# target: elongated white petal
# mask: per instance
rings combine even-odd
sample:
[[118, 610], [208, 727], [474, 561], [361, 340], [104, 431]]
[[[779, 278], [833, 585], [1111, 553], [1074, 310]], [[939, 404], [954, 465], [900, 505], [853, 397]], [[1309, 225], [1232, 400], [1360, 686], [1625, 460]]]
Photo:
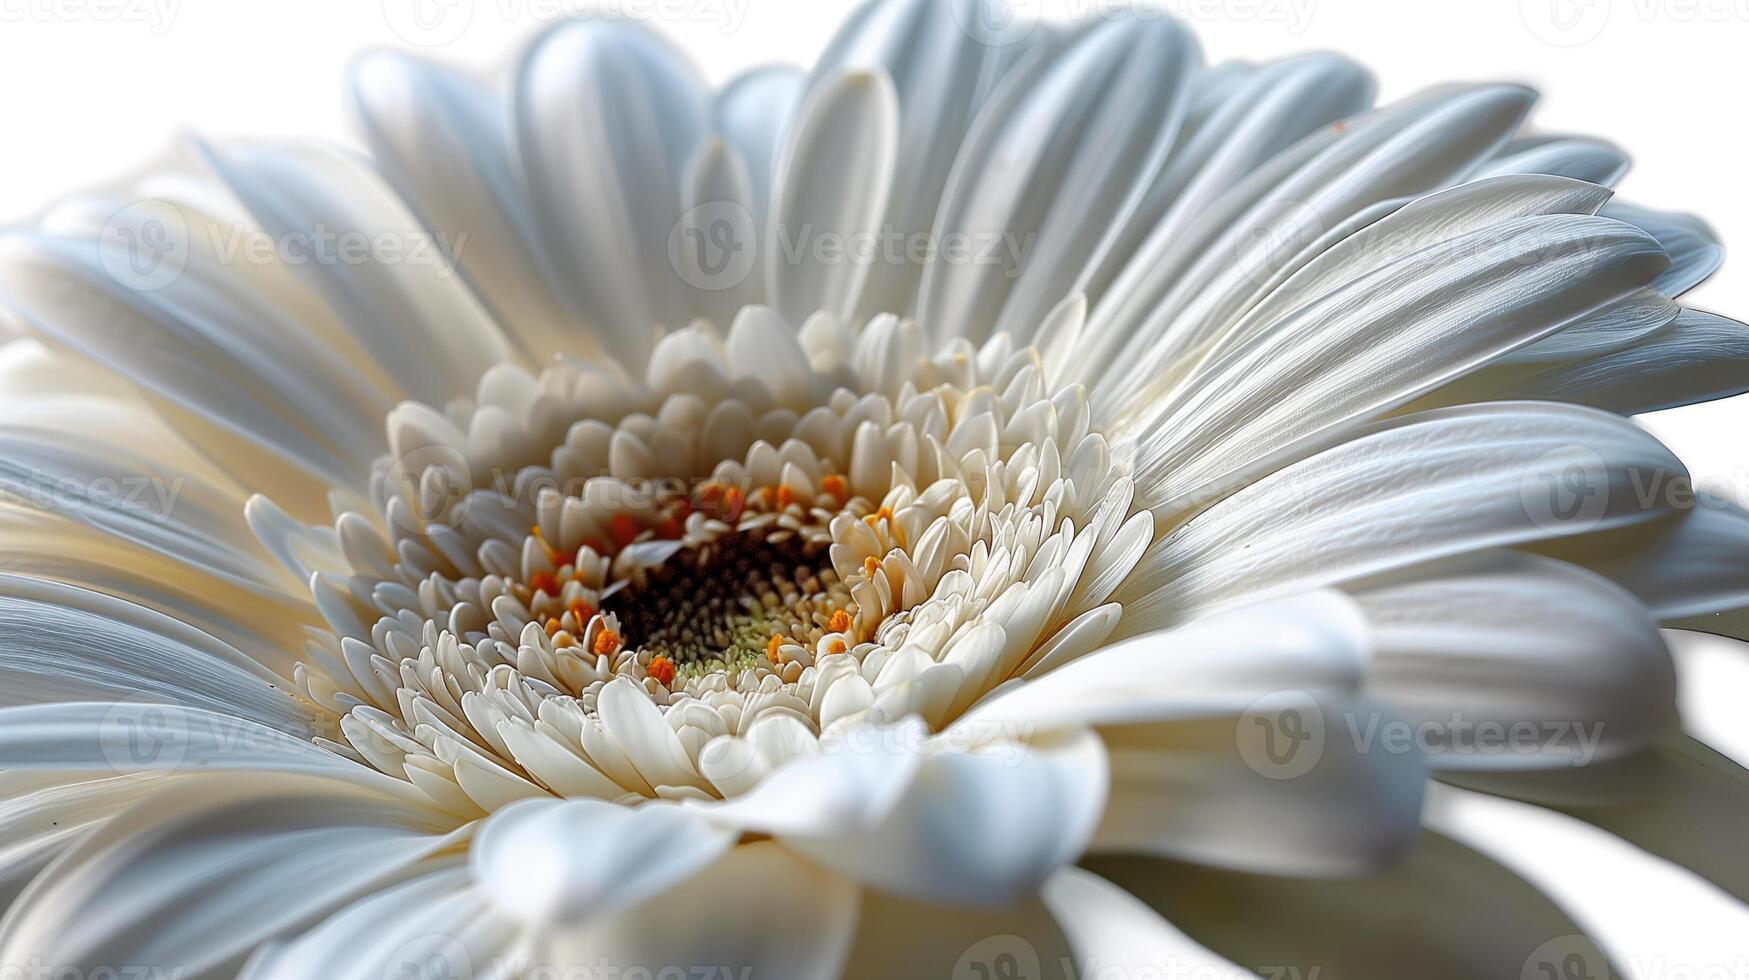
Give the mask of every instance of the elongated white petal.
[[1494, 552], [1432, 568], [1407, 581], [1362, 589], [1356, 596], [1372, 625], [1378, 648], [1368, 687], [1425, 734], [1420, 743], [1436, 754], [1430, 763], [1440, 769], [1514, 769], [1581, 765], [1629, 751], [1676, 728], [1675, 670], [1653, 618], [1623, 590], [1573, 566], [1530, 556]]
[[435, 859], [425, 863], [433, 869], [339, 909], [318, 926], [282, 944], [262, 946], [239, 975], [247, 980], [287, 980], [316, 976], [347, 980], [372, 980], [387, 976], [417, 975], [422, 971], [488, 980], [504, 980], [515, 963], [516, 925], [494, 912], [487, 897], [471, 887], [467, 870], [458, 859]]
[[1206, 616], [1180, 628], [1128, 638], [987, 700], [954, 724], [947, 734], [981, 738], [1010, 732], [1083, 725], [1120, 725], [1237, 714], [1261, 697], [1274, 691], [1345, 692], [1357, 689], [1366, 669], [1369, 643], [1365, 625], [1353, 603], [1335, 592], [1316, 592]]
[[[824, 836], [870, 829], [883, 822], [912, 783], [923, 760], [918, 751], [926, 734], [919, 723], [859, 730], [843, 740], [828, 740], [816, 754], [801, 755], [765, 774], [751, 791], [721, 803], [695, 804], [706, 819], [714, 823], [758, 833]], [[740, 759], [743, 765], [754, 765], [752, 758], [732, 752], [733, 740], [726, 737], [703, 754], [700, 765], [709, 763], [716, 779], [722, 780], [728, 759]]]
[[[326, 149], [239, 145], [201, 147], [204, 159], [271, 238], [311, 252], [307, 259], [292, 251], [298, 272], [328, 301], [375, 360], [410, 395], [436, 405], [470, 393], [485, 370], [514, 356], [502, 333], [419, 222], [367, 166]], [[374, 248], [386, 238], [399, 250], [393, 262], [374, 252], [370, 262], [346, 261], [364, 241]]]
[[[977, 28], [1013, 15], [997, 0], [898, 0], [867, 4], [835, 37], [813, 69], [811, 85], [846, 70], [879, 70], [893, 82], [900, 121], [895, 167], [880, 229], [903, 238], [929, 234], [952, 167], [977, 113], [1012, 69], [1046, 34], [1034, 31], [1021, 38], [989, 36]], [[852, 319], [860, 322], [882, 312], [908, 316], [924, 264], [904, 250], [883, 256], [869, 268]]]
[[795, 324], [820, 309], [849, 321], [872, 263], [880, 262], [880, 246], [874, 239], [889, 195], [898, 148], [898, 107], [890, 79], [878, 72], [855, 71], [831, 78], [812, 89], [796, 110], [796, 119], [776, 166], [772, 208], [763, 248], [768, 292], [776, 309]]
[[[277, 467], [289, 495], [318, 493], [329, 485], [361, 486], [357, 475], [380, 449], [377, 424], [389, 403], [376, 388], [374, 378], [297, 317], [296, 311], [275, 304], [230, 273], [237, 256], [224, 257], [222, 249], [240, 244], [220, 238], [198, 213], [161, 202], [122, 212], [135, 220], [129, 232], [144, 236], [152, 222], [176, 230], [180, 266], [174, 278], [149, 291], [109, 273], [129, 258], [118, 231], [99, 241], [15, 232], [0, 243], [0, 301], [39, 333], [110, 368], [156, 398], [239, 440], [262, 444], [248, 460]], [[220, 461], [247, 470], [248, 462], [228, 459], [233, 443], [196, 441]], [[297, 487], [306, 480], [319, 489]]]
[[1664, 257], [1651, 238], [1620, 222], [1581, 216], [1523, 217], [1436, 244], [1332, 291], [1192, 378], [1193, 391], [1144, 442], [1143, 485], [1164, 502], [1204, 499], [1265, 468], [1331, 442], [1452, 377], [1470, 371], [1651, 280], [1664, 265]]
[[138, 699], [235, 715], [293, 731], [315, 728], [315, 711], [290, 696], [289, 681], [238, 650], [169, 616], [96, 592], [22, 576], [0, 575], [0, 704], [11, 706], [53, 702]]
[[55, 873], [36, 880], [0, 928], [0, 961], [19, 964], [35, 958], [84, 971], [113, 964], [173, 964], [191, 976], [234, 969], [258, 942], [345, 902], [444, 846], [444, 829], [423, 810], [329, 782], [301, 781], [282, 776], [202, 781], [152, 797], [85, 838], [58, 863]]
[[1375, 113], [1278, 157], [1279, 164], [1254, 172], [1249, 183], [1229, 192], [1241, 206], [1231, 211], [1215, 208], [1222, 227], [1196, 254], [1194, 265], [1157, 283], [1152, 298], [1141, 305], [1145, 319], [1126, 328], [1106, 327], [1104, 311], [1096, 309], [1092, 322], [1096, 334], [1119, 328], [1140, 343], [1143, 356], [1126, 358], [1103, 377], [1096, 389], [1118, 395], [1143, 388], [1169, 363], [1194, 351], [1243, 310], [1243, 302], [1284, 263], [1292, 262], [1303, 246], [1376, 204], [1407, 194], [1424, 193], [1456, 179], [1499, 146], [1528, 112], [1534, 93], [1518, 87], [1495, 86], [1437, 92]]
[[1106, 790], [1105, 755], [1095, 735], [1084, 732], [1028, 745], [1013, 743], [974, 753], [947, 753], [927, 757], [908, 792], [897, 802], [889, 816], [875, 828], [854, 833], [780, 837], [781, 841], [822, 865], [877, 888], [912, 897], [959, 904], [999, 904], [1013, 901], [1081, 853], [1103, 806]]
[[202, 464], [174, 434], [135, 403], [80, 395], [36, 400], [0, 425], [0, 486], [16, 504], [49, 511], [136, 546], [161, 553], [198, 572], [220, 578], [267, 601], [287, 602], [301, 587], [252, 544], [242, 513], [243, 492], [225, 476]]
[[593, 337], [576, 326], [548, 277], [559, 271], [543, 267], [534, 226], [536, 209], [518, 185], [510, 131], [494, 87], [452, 69], [398, 53], [377, 52], [355, 63], [351, 80], [353, 97], [374, 160], [428, 230], [443, 236], [442, 243], [481, 301], [528, 359], [539, 361], [558, 353], [594, 352]]
[[1143, 853], [1255, 873], [1340, 878], [1371, 873], [1397, 859], [1418, 838], [1426, 771], [1418, 747], [1389, 743], [1375, 733], [1398, 720], [1382, 704], [1358, 700], [1320, 701], [1301, 691], [1257, 699], [1244, 713], [1216, 719], [1103, 729], [1112, 764], [1111, 800], [1090, 849], [1096, 852]]
[[312, 743], [305, 732], [296, 737], [244, 719], [189, 708], [124, 701], [41, 705], [0, 709], [0, 766], [7, 770], [117, 774], [184, 770], [239, 771], [260, 770], [320, 776], [418, 798], [411, 788]]
[[656, 805], [635, 809], [601, 801], [581, 800], [527, 800], [496, 812], [484, 823], [469, 852], [474, 877], [506, 915], [542, 927], [571, 928], [643, 901], [684, 882], [732, 846], [735, 834], [715, 829], [677, 807]]
[[576, 963], [598, 964], [608, 971], [687, 972], [705, 964], [734, 976], [805, 977], [837, 976], [843, 967], [857, 920], [859, 892], [851, 883], [802, 860], [778, 844], [770, 841], [739, 845], [684, 884], [582, 931], [549, 933], [533, 938], [530, 964], [560, 969]]
[[713, 126], [736, 151], [746, 168], [752, 194], [751, 210], [755, 221], [763, 223], [768, 212], [776, 161], [797, 103], [804, 89], [805, 78], [800, 70], [789, 66], [769, 66], [751, 70], [731, 80], [717, 94], [712, 107]]
[[1605, 209], [1605, 215], [1640, 226], [1658, 240], [1670, 257], [1670, 267], [1659, 278], [1655, 286], [1668, 295], [1678, 296], [1707, 279], [1723, 263], [1724, 251], [1712, 229], [1702, 220], [1693, 216], [1655, 211], [1624, 202], [1615, 202]]
[[1749, 857], [1735, 842], [1741, 838], [1741, 816], [1749, 801], [1749, 770], [1695, 739], [1676, 734], [1638, 752], [1593, 766], [1518, 773], [1466, 773], [1452, 778], [1457, 785], [1542, 805], [1572, 815], [1617, 835], [1643, 849], [1696, 872], [1742, 900], [1749, 901]]
[[1514, 139], [1503, 147], [1498, 155], [1479, 168], [1473, 177], [1477, 179], [1508, 174], [1542, 174], [1563, 176], [1606, 187], [1614, 187], [1630, 168], [1630, 160], [1623, 150], [1603, 140], [1584, 136], [1528, 136]]
[[1353, 441], [1276, 472], [1205, 510], [1156, 545], [1117, 597], [1126, 606], [1126, 624], [1163, 625], [1214, 605], [1374, 576], [1421, 562], [1488, 548], [1600, 531], [1654, 519], [1670, 512], [1669, 490], [1686, 486], [1686, 470], [1661, 444], [1627, 421], [1595, 411], [1540, 403], [1502, 403], [1418, 414], [1377, 429]]
[[1625, 587], [1664, 624], [1740, 637], [1749, 636], [1743, 610], [1749, 607], [1749, 512], [1715, 495], [1697, 495], [1695, 505], [1686, 512], [1655, 524], [1547, 547], [1549, 554], [1583, 565]]
[[968, 236], [976, 254], [956, 260], [943, 251], [926, 270], [919, 290], [918, 317], [937, 340], [961, 335], [977, 343], [1000, 331], [1025, 341], [1063, 298], [1083, 289], [1142, 200], [1170, 148], [1188, 104], [1187, 80], [1199, 57], [1193, 39], [1175, 23], [1162, 17], [1133, 23], [1117, 19], [1087, 30], [1059, 53], [1023, 68], [984, 106], [949, 179], [935, 224], [935, 236], [944, 247], [951, 236]]
[[[1127, 857], [1098, 858], [1087, 862], [1088, 869], [1130, 891], [1199, 943], [1252, 971], [1298, 971], [1305, 976], [1314, 968], [1338, 975], [1411, 977], [1448, 980], [1540, 974], [1539, 957], [1553, 969], [1577, 965], [1596, 977], [1620, 976], [1578, 926], [1530, 884], [1483, 856], [1435, 834], [1427, 834], [1409, 856], [1377, 875], [1350, 880], [1300, 880], [1233, 873]], [[1256, 928], [1257, 916], [1271, 923], [1269, 929]], [[1228, 914], [1234, 907], [1249, 910], [1245, 917]]]
[[1667, 325], [1627, 347], [1551, 366], [1526, 376], [1491, 380], [1490, 389], [1473, 389], [1465, 394], [1561, 401], [1593, 406], [1622, 414], [1641, 414], [1738, 395], [1749, 389], [1749, 328], [1737, 321], [1698, 311], [1684, 310]]
[[1300, 150], [1288, 153], [1289, 147], [1320, 149], [1327, 137], [1310, 138], [1313, 133], [1363, 111], [1371, 105], [1375, 86], [1363, 68], [1335, 55], [1311, 55], [1283, 60], [1252, 71], [1225, 66], [1197, 77], [1204, 91], [1189, 112], [1184, 140], [1172, 155], [1112, 255], [1111, 283], [1093, 310], [1077, 378], [1089, 382], [1102, 377], [1134, 337], [1138, 326], [1173, 283], [1213, 241], [1228, 231], [1228, 223], [1273, 189], [1273, 182], [1246, 178], [1265, 167], [1284, 176]]
[[1155, 971], [1167, 976], [1239, 976], [1241, 969], [1189, 938], [1137, 898], [1102, 877], [1073, 866], [1060, 871], [1047, 882], [1040, 893], [1082, 962], [1098, 964], [1099, 969], [1139, 975]]
[[642, 369], [661, 326], [676, 330], [689, 320], [690, 294], [669, 260], [669, 237], [680, 217], [680, 174], [708, 126], [708, 108], [698, 76], [669, 45], [638, 24], [604, 20], [570, 20], [545, 32], [523, 57], [515, 79], [513, 128], [517, 155], [535, 207], [534, 217], [544, 255], [567, 302], [606, 353], [632, 371]]

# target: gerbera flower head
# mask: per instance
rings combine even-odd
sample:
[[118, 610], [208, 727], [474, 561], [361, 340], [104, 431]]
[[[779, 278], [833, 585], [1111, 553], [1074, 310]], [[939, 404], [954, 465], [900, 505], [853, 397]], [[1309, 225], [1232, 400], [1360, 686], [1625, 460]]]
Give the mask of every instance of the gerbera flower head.
[[351, 81], [368, 155], [311, 144], [194, 143], [132, 185], [61, 204], [0, 241], [0, 308], [31, 337], [0, 348], [0, 542], [10, 559], [0, 586], [0, 878], [8, 886], [0, 964], [149, 967], [245, 977], [516, 976], [571, 970], [752, 969], [756, 977], [1030, 975], [1066, 962], [1130, 970], [1312, 968], [1419, 977], [1508, 976], [1544, 961], [1609, 966], [1566, 916], [1506, 870], [1422, 824], [1429, 776], [1569, 810], [1744, 894], [1744, 876], [1650, 818], [1703, 765], [1742, 797], [1742, 772], [1679, 733], [1662, 624], [1743, 633], [1749, 514], [1687, 491], [1682, 463], [1624, 416], [1739, 392], [1748, 345], [1741, 325], [1677, 303], [1720, 259], [1704, 224], [1610, 200], [1626, 158], [1594, 138], [1522, 134], [1535, 95], [1512, 84], [1449, 87], [1376, 109], [1368, 75], [1336, 55], [1206, 67], [1188, 31], [1157, 15], [993, 32], [1010, 14], [980, 0], [876, 0], [855, 13], [812, 70], [758, 68], [714, 90], [661, 38], [629, 22], [573, 20], [541, 33], [501, 80], [393, 52], [365, 56]]

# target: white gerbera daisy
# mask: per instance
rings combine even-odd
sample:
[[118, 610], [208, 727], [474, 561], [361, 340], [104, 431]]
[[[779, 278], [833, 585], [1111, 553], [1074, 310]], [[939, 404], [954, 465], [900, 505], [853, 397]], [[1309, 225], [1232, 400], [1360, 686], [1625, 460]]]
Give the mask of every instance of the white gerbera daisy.
[[627, 23], [568, 22], [540, 36], [503, 83], [389, 53], [362, 60], [353, 80], [370, 159], [311, 145], [196, 145], [136, 184], [61, 205], [0, 242], [0, 304], [31, 337], [1, 348], [0, 660], [0, 967], [49, 970], [156, 969], [191, 977], [918, 976], [1194, 975], [1197, 968], [1471, 980], [1608, 964], [1565, 916], [1518, 878], [1420, 823], [1428, 775], [1567, 810], [1749, 896], [1749, 873], [1723, 842], [1749, 792], [1743, 771], [1680, 734], [1661, 623], [1749, 637], [1749, 513], [1687, 493], [1681, 462], [1623, 416], [1739, 392], [1749, 352], [1744, 326], [1676, 304], [1720, 259], [1700, 222], [1609, 202], [1626, 159], [1595, 139], [1517, 135], [1534, 96], [1519, 86], [1450, 87], [1377, 110], [1365, 72], [1333, 55], [1203, 69], [1188, 33], [1161, 17], [991, 34], [978, 0], [878, 0], [858, 11], [812, 72], [763, 68], [712, 93], [663, 42]]

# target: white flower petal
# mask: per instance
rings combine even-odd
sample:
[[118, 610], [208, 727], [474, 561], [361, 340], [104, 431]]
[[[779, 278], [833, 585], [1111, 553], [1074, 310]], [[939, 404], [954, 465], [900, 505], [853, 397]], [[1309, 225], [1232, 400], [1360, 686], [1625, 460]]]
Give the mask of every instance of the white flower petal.
[[[925, 736], [923, 726], [914, 720], [894, 726], [864, 727], [825, 740], [817, 753], [807, 753], [775, 767], [747, 792], [721, 803], [692, 803], [707, 820], [756, 833], [823, 836], [869, 829], [886, 819], [902, 794], [910, 787], [923, 760], [917, 751]], [[752, 767], [763, 760], [725, 750], [736, 740], [724, 737], [715, 751], [707, 750], [718, 780], [730, 775], [723, 770], [731, 759]]]
[[1712, 229], [1701, 219], [1688, 215], [1660, 212], [1623, 202], [1616, 202], [1605, 208], [1603, 214], [1639, 226], [1655, 237], [1670, 256], [1671, 265], [1654, 284], [1667, 295], [1678, 296], [1706, 280], [1723, 263], [1724, 251]]
[[155, 795], [89, 835], [29, 887], [0, 928], [0, 962], [17, 963], [38, 960], [87, 971], [116, 964], [149, 964], [178, 969], [191, 976], [232, 971], [259, 942], [328, 910], [399, 873], [445, 845], [444, 829], [427, 810], [340, 785], [275, 775], [205, 780]]
[[947, 735], [978, 739], [1067, 726], [1129, 724], [1236, 714], [1267, 693], [1288, 689], [1313, 692], [1344, 692], [1358, 689], [1367, 665], [1369, 643], [1365, 623], [1353, 602], [1332, 590], [1279, 599], [1203, 617], [1179, 628], [1127, 638], [983, 701], [948, 729]]
[[1118, 19], [1088, 29], [1051, 57], [1028, 63], [983, 107], [948, 180], [935, 225], [935, 236], [944, 246], [950, 235], [966, 235], [983, 255], [961, 262], [941, 254], [926, 268], [919, 290], [918, 317], [937, 341], [958, 335], [978, 343], [1001, 331], [1026, 341], [1063, 298], [1083, 289], [1142, 200], [1171, 147], [1188, 104], [1188, 80], [1199, 59], [1194, 39], [1168, 18]]
[[631, 21], [569, 20], [550, 29], [528, 50], [518, 68], [514, 93], [514, 140], [532, 201], [540, 202], [533, 212], [551, 277], [602, 349], [634, 373], [642, 369], [655, 342], [657, 325], [677, 330], [689, 320], [690, 293], [669, 262], [668, 239], [680, 217], [680, 174], [708, 127], [708, 107], [697, 75], [667, 43]]
[[1355, 595], [1374, 630], [1376, 652], [1367, 687], [1408, 721], [1431, 734], [1432, 766], [1443, 769], [1545, 768], [1586, 764], [1631, 750], [1676, 728], [1675, 669], [1654, 621], [1629, 594], [1601, 578], [1564, 563], [1513, 553], [1489, 553], [1433, 567], [1409, 580], [1361, 589]]
[[1604, 303], [1643, 287], [1663, 268], [1664, 258], [1654, 241], [1629, 225], [1595, 217], [1556, 215], [1517, 218], [1428, 247], [1334, 289], [1191, 378], [1184, 401], [1163, 412], [1142, 443], [1138, 486], [1167, 505], [1206, 499], [1256, 474], [1333, 442], [1415, 397], [1548, 333]]
[[517, 934], [514, 924], [494, 913], [488, 898], [471, 887], [467, 870], [458, 859], [426, 862], [436, 869], [388, 888], [339, 910], [312, 930], [281, 944], [262, 946], [238, 975], [245, 980], [298, 980], [318, 976], [335, 980], [378, 980], [385, 977], [430, 976], [472, 980], [508, 980]]
[[1749, 512], [1717, 496], [1700, 494], [1692, 508], [1672, 519], [1587, 539], [1558, 543], [1544, 548], [1549, 554], [1587, 567], [1629, 590], [1664, 624], [1749, 639], [1749, 620], [1743, 613], [1749, 606]]
[[1472, 180], [1507, 174], [1542, 174], [1563, 176], [1606, 187], [1614, 187], [1630, 168], [1630, 160], [1621, 149], [1604, 140], [1580, 136], [1533, 136], [1514, 139], [1503, 147], [1498, 155], [1477, 170]]
[[482, 826], [469, 854], [474, 877], [505, 915], [542, 928], [570, 929], [639, 903], [684, 882], [731, 847], [736, 834], [713, 827], [678, 807], [662, 804], [633, 808], [596, 800], [526, 800], [493, 813]]
[[887, 818], [872, 830], [805, 836], [783, 835], [779, 840], [816, 862], [866, 884], [904, 896], [958, 904], [999, 904], [1014, 901], [1082, 852], [1104, 805], [1106, 784], [1104, 752], [1096, 736], [1083, 732], [1024, 746], [1016, 742], [976, 753], [951, 752], [929, 756]]
[[561, 968], [582, 962], [615, 973], [648, 971], [653, 975], [696, 970], [705, 965], [733, 976], [770, 977], [826, 977], [840, 975], [856, 924], [859, 898], [855, 886], [796, 857], [772, 841], [740, 845], [683, 884], [638, 906], [571, 934], [549, 933], [534, 938], [531, 964]]
[[27, 577], [0, 574], [0, 705], [11, 706], [51, 702], [137, 699], [232, 714], [292, 731], [313, 731], [316, 712], [290, 695], [290, 682], [235, 648], [172, 617], [100, 593]]
[[1096, 964], [1099, 971], [1128, 976], [1240, 976], [1241, 969], [1196, 943], [1131, 894], [1095, 874], [1076, 867], [1063, 868], [1044, 884], [1041, 895], [1076, 952], [1077, 962]]
[[[1118, 396], [1147, 387], [1164, 366], [1192, 353], [1242, 312], [1244, 301], [1307, 244], [1375, 204], [1408, 194], [1424, 193], [1456, 179], [1496, 149], [1523, 120], [1535, 93], [1517, 86], [1486, 86], [1435, 92], [1371, 114], [1334, 132], [1307, 140], [1231, 192], [1242, 204], [1243, 210], [1212, 209], [1208, 220], [1220, 222], [1218, 232], [1198, 248], [1193, 265], [1155, 282], [1151, 297], [1129, 297], [1146, 318], [1123, 329], [1143, 353], [1121, 359], [1092, 388]], [[1103, 310], [1096, 307], [1092, 327], [1100, 335], [1109, 330]]]
[[[201, 146], [202, 156], [274, 242], [301, 243], [314, 256], [294, 267], [326, 299], [379, 366], [411, 396], [433, 405], [470, 394], [486, 369], [513, 356], [502, 334], [422, 226], [367, 164], [321, 147]], [[341, 241], [355, 240], [369, 243], [391, 238], [406, 261], [348, 262], [336, 257], [322, 258], [324, 247], [340, 257]]]
[[1374, 725], [1393, 720], [1376, 704], [1353, 700], [1322, 703], [1301, 692], [1287, 692], [1241, 714], [1215, 719], [1102, 729], [1113, 773], [1110, 800], [1090, 851], [1155, 855], [1254, 873], [1318, 877], [1369, 874], [1401, 856], [1418, 838], [1426, 772], [1418, 751], [1366, 740]]
[[849, 322], [871, 265], [879, 261], [880, 253], [864, 254], [879, 227], [889, 194], [898, 145], [898, 107], [890, 79], [878, 72], [852, 70], [814, 85], [802, 100], [776, 167], [770, 218], [762, 246], [769, 301], [790, 322], [799, 323], [820, 309]]
[[535, 242], [534, 209], [522, 194], [511, 150], [509, 128], [500, 107], [501, 94], [492, 86], [455, 70], [396, 52], [373, 52], [360, 59], [352, 68], [352, 92], [372, 158], [428, 229], [444, 235], [456, 265], [480, 298], [529, 359], [539, 362], [559, 353], [595, 352], [590, 334], [576, 328], [573, 317], [548, 284]]
[[[1126, 608], [1125, 626], [1171, 623], [1214, 605], [1349, 581], [1426, 561], [1488, 548], [1601, 531], [1654, 519], [1669, 513], [1668, 491], [1686, 485], [1686, 470], [1660, 443], [1624, 419], [1587, 409], [1540, 403], [1500, 403], [1416, 414], [1377, 428], [1350, 442], [1282, 469], [1206, 509], [1153, 547], [1117, 597]], [[1572, 510], [1558, 495], [1563, 487], [1579, 496]]]
[[716, 130], [732, 145], [745, 165], [752, 193], [751, 212], [761, 229], [768, 213], [771, 188], [777, 158], [796, 106], [804, 90], [804, 74], [792, 66], [768, 66], [754, 69], [736, 77], [723, 86], [714, 100], [712, 115]]
[[1418, 980], [1474, 980], [1479, 977], [1509, 977], [1538, 974], [1538, 956], [1558, 971], [1572, 954], [1591, 977], [1620, 976], [1572, 920], [1531, 885], [1485, 857], [1437, 835], [1427, 834], [1411, 855], [1377, 875], [1351, 880], [1302, 880], [1233, 873], [1124, 856], [1092, 859], [1086, 867], [1131, 892], [1194, 940], [1247, 969], [1263, 973], [1297, 970], [1304, 977], [1315, 968], [1330, 976], [1414, 977]]
[[1122, 265], [1111, 271], [1109, 287], [1093, 309], [1075, 378], [1089, 383], [1101, 377], [1120, 357], [1134, 355], [1130, 339], [1166, 290], [1239, 215], [1274, 187], [1272, 182], [1248, 179], [1253, 172], [1296, 159], [1289, 147], [1318, 147], [1326, 137], [1308, 139], [1311, 134], [1371, 107], [1375, 86], [1366, 71], [1345, 58], [1328, 54], [1313, 54], [1283, 60], [1252, 70], [1223, 65], [1196, 77], [1199, 98], [1192, 104], [1183, 139], [1173, 152], [1111, 258]]
[[1642, 414], [1738, 395], [1749, 389], [1749, 328], [1737, 321], [1694, 310], [1681, 310], [1673, 321], [1628, 347], [1548, 367], [1531, 375], [1494, 381], [1490, 391], [1472, 390], [1462, 393], [1469, 396], [1532, 398], [1589, 405], [1621, 414]]
[[[929, 233], [952, 167], [978, 110], [1045, 31], [1028, 32], [1025, 38], [985, 38], [975, 25], [1000, 23], [1012, 14], [1000, 0], [894, 0], [868, 4], [846, 22], [812, 71], [812, 85], [841, 71], [863, 69], [882, 71], [893, 82], [900, 119], [895, 167], [881, 227], [903, 237]], [[903, 253], [879, 260], [868, 271], [852, 320], [860, 322], [880, 313], [908, 314], [924, 266]]]
[[312, 743], [305, 731], [293, 736], [245, 719], [195, 709], [124, 701], [111, 703], [66, 703], [0, 709], [0, 769], [71, 773], [126, 773], [189, 770], [226, 771], [270, 770], [279, 773], [317, 775], [422, 800], [411, 787]]
[[1463, 773], [1450, 778], [1456, 785], [1549, 807], [1600, 827], [1643, 849], [1689, 869], [1720, 886], [1740, 900], [1749, 901], [1749, 854], [1741, 847], [1742, 815], [1749, 806], [1749, 770], [1695, 739], [1676, 734], [1636, 753], [1591, 766], [1531, 772]]

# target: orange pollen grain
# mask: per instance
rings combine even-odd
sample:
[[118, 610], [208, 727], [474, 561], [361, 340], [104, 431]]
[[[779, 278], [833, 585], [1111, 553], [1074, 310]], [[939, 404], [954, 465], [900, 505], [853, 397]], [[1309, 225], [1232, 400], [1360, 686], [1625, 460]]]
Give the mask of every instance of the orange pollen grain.
[[880, 562], [875, 558], [871, 556], [864, 559], [864, 570], [865, 574], [872, 577], [880, 571]]
[[609, 656], [619, 649], [621, 642], [620, 637], [615, 631], [604, 629], [595, 637], [592, 648], [594, 654], [598, 656]]
[[851, 618], [847, 611], [840, 609], [833, 612], [828, 623], [828, 629], [832, 632], [842, 633], [848, 631], [852, 624]]
[[671, 686], [677, 672], [675, 666], [667, 657], [658, 655], [651, 660], [647, 667], [647, 672], [649, 676], [665, 687]]
[[784, 636], [777, 634], [773, 634], [768, 641], [767, 650], [767, 657], [768, 661], [775, 665], [779, 662], [779, 651], [781, 647], [787, 640]]
[[594, 615], [594, 610], [585, 602], [579, 599], [573, 601], [566, 609], [579, 625], [585, 624]]
[[778, 485], [776, 492], [777, 509], [786, 509], [797, 500], [795, 491], [787, 484]]
[[835, 474], [824, 477], [821, 483], [822, 491], [842, 502], [848, 499], [848, 488], [845, 479], [841, 476]]
[[846, 645], [842, 640], [834, 639], [828, 645], [828, 652], [832, 654], [840, 654], [845, 653], [847, 649]]
[[549, 636], [557, 634], [562, 628], [562, 624], [560, 619], [555, 617], [549, 617], [545, 624], [545, 629]]
[[546, 572], [538, 572], [531, 576], [528, 585], [531, 593], [544, 592], [549, 595], [557, 595], [559, 589], [556, 579], [553, 574]]

